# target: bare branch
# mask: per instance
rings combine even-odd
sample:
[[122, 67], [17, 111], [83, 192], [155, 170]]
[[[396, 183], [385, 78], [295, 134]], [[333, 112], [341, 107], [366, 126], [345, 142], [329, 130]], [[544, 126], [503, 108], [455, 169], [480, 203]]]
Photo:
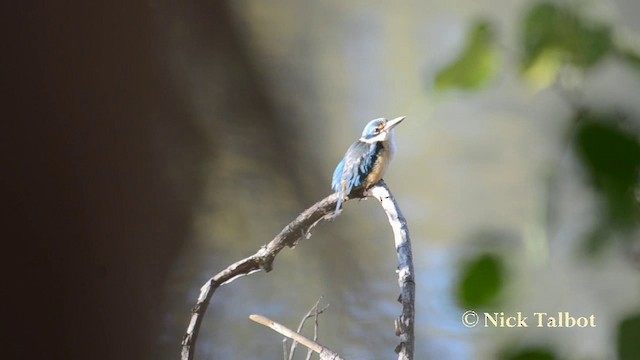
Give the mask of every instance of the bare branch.
[[[182, 340], [181, 360], [193, 360], [197, 338], [202, 321], [213, 294], [219, 286], [226, 284], [240, 277], [248, 275], [261, 270], [268, 272], [272, 270], [274, 258], [285, 246], [294, 247], [301, 239], [310, 235], [311, 229], [321, 221], [332, 219], [335, 215], [335, 209], [339, 195], [335, 193], [326, 197], [304, 211], [293, 221], [289, 224], [270, 242], [258, 250], [255, 254], [233, 264], [210, 279], [202, 287], [197, 302], [192, 311], [191, 318], [186, 332]], [[349, 198], [364, 198], [364, 193], [351, 193]]]
[[[277, 255], [285, 246], [294, 247], [301, 239], [309, 236], [311, 229], [321, 221], [334, 218], [338, 194], [334, 193], [321, 200], [303, 212], [292, 222], [283, 229], [273, 240], [258, 250], [255, 254], [233, 264], [210, 279], [202, 288], [196, 304], [192, 311], [191, 320], [182, 341], [181, 360], [193, 360], [198, 333], [205, 313], [212, 297], [217, 288], [238, 278], [262, 270], [268, 272], [272, 270], [274, 260]], [[386, 184], [381, 180], [365, 193], [360, 190], [349, 195], [350, 199], [363, 198], [369, 194], [379, 200], [388, 217], [390, 223], [393, 230], [396, 250], [399, 261], [398, 272], [401, 291], [399, 300], [402, 304], [402, 313], [396, 321], [396, 334], [402, 339], [396, 350], [399, 360], [412, 360], [414, 351], [415, 285], [410, 239], [406, 221]], [[321, 353], [321, 359], [328, 359], [332, 357], [323, 358]]]
[[321, 360], [343, 360], [340, 356], [333, 351], [321, 345], [314, 341], [309, 339], [286, 327], [263, 316], [254, 314], [249, 317], [251, 320], [268, 327], [281, 334], [303, 345], [319, 354]]
[[398, 271], [398, 279], [401, 292], [399, 299], [402, 305], [402, 312], [400, 316], [396, 321], [396, 334], [400, 337], [401, 341], [396, 350], [399, 360], [412, 360], [414, 353], [414, 329], [415, 309], [414, 305], [415, 301], [415, 285], [412, 252], [409, 232], [406, 221], [389, 189], [382, 179], [368, 191], [369, 194], [379, 200], [387, 215], [388, 219], [393, 231], [396, 250], [399, 262]]

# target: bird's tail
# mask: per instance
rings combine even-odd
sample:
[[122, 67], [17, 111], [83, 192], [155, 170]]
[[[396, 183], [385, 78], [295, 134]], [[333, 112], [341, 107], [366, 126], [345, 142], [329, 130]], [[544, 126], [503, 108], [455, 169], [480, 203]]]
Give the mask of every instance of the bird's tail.
[[336, 205], [335, 214], [334, 216], [337, 216], [339, 213], [341, 209], [341, 207], [344, 201], [344, 193], [343, 191], [339, 191], [338, 193], [339, 197]]
[[339, 197], [339, 198], [336, 205], [335, 215], [334, 216], [338, 215], [341, 209], [343, 203], [345, 199], [345, 194], [350, 194], [351, 188], [348, 181], [343, 180], [341, 185], [337, 190]]

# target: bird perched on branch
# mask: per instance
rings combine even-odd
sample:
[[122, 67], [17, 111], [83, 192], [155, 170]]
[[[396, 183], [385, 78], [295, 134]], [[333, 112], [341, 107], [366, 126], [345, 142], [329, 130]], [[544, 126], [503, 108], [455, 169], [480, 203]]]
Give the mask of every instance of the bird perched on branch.
[[336, 208], [336, 214], [338, 213], [344, 200], [354, 189], [361, 188], [368, 189], [382, 178], [386, 170], [395, 149], [393, 141], [393, 128], [404, 120], [404, 116], [390, 120], [382, 118], [372, 120], [365, 126], [361, 138], [350, 146], [341, 162], [337, 166], [333, 174], [332, 183], [332, 189], [340, 195]]

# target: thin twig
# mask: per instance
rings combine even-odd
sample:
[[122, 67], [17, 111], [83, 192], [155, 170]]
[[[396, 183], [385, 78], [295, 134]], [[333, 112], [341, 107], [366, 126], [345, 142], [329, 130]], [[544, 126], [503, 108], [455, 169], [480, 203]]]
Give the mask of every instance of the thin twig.
[[321, 360], [343, 360], [337, 353], [297, 333], [281, 324], [260, 315], [253, 314], [249, 316], [250, 319], [258, 323], [268, 327], [281, 334], [303, 345], [319, 354]]
[[[207, 281], [202, 287], [195, 306], [191, 312], [191, 318], [186, 332], [182, 340], [181, 360], [193, 360], [200, 327], [211, 299], [217, 288], [238, 278], [263, 270], [267, 272], [272, 270], [274, 260], [277, 255], [285, 246], [294, 247], [301, 239], [309, 236], [310, 230], [322, 220], [329, 220], [335, 218], [335, 210], [339, 195], [335, 193], [326, 197], [304, 211], [293, 221], [289, 224], [270, 242], [262, 247], [254, 254], [231, 265]], [[364, 193], [350, 193], [349, 198], [364, 198]]]
[[396, 348], [399, 360], [413, 360], [414, 349], [415, 289], [415, 284], [411, 245], [408, 227], [406, 221], [389, 189], [382, 179], [377, 184], [368, 191], [370, 195], [379, 200], [386, 213], [394, 235], [395, 246], [399, 262], [398, 271], [398, 279], [401, 292], [399, 299], [402, 305], [402, 312], [399, 318], [396, 319], [396, 335], [400, 337], [401, 342]]
[[[323, 308], [320, 312], [316, 306], [314, 313], [314, 336], [313, 340], [317, 342], [318, 340], [318, 326], [319, 314], [327, 307]], [[306, 360], [311, 360], [312, 352], [308, 350], [306, 358]]]
[[[316, 316], [316, 324], [317, 322], [317, 316], [325, 311], [329, 306], [328, 304], [318, 311], [319, 304], [323, 297], [320, 297], [316, 303], [310, 308], [306, 315], [302, 318], [296, 331], [297, 333], [301, 333], [304, 326], [307, 320], [312, 317]], [[297, 343], [296, 341], [293, 341], [290, 348], [289, 353], [289, 360], [293, 360], [295, 350]], [[318, 337], [314, 337], [314, 341], [316, 341]]]
[[287, 360], [288, 356], [287, 355], [287, 338], [283, 338], [282, 342], [283, 350], [283, 360]]

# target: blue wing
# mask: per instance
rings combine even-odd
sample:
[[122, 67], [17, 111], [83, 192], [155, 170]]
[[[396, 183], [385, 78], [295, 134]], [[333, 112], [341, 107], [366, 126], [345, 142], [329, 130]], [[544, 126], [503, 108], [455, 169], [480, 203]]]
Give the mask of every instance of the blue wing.
[[334, 191], [338, 192], [340, 196], [336, 208], [336, 213], [340, 208], [345, 196], [350, 194], [353, 189], [362, 185], [374, 165], [378, 152], [378, 144], [368, 144], [357, 140], [347, 151], [343, 160], [339, 163], [334, 171], [332, 182], [332, 187]]
[[345, 159], [343, 159], [336, 167], [333, 174], [332, 178], [332, 182], [331, 186], [334, 191], [339, 192], [341, 187], [342, 179], [342, 175], [344, 168], [345, 163]]

